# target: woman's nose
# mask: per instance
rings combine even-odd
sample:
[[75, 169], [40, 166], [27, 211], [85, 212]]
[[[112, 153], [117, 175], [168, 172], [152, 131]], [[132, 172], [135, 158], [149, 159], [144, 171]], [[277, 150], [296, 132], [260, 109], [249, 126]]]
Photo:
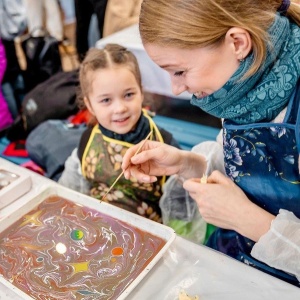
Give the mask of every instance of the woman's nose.
[[185, 91], [187, 90], [187, 89], [186, 85], [180, 82], [176, 82], [172, 81], [172, 93], [177, 96], [178, 95], [179, 95]]

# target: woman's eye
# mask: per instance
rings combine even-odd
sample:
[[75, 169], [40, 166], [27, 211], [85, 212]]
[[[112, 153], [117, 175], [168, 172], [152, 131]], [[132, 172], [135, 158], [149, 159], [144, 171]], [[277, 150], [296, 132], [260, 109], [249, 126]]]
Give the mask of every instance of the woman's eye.
[[178, 71], [174, 73], [174, 76], [182, 76], [184, 72], [185, 71]]

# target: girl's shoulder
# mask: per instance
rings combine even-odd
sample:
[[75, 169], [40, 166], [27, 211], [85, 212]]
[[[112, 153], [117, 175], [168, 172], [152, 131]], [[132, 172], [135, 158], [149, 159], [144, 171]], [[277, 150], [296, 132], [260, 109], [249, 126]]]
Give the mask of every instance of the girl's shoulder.
[[93, 128], [94, 127], [88, 127], [82, 134], [79, 144], [78, 149], [78, 157], [81, 162], [83, 155], [86, 146], [88, 142], [92, 132]]

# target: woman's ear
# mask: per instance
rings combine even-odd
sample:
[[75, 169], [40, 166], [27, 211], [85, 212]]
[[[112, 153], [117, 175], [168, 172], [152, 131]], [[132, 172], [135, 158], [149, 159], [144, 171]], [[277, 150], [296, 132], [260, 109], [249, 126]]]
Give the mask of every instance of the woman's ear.
[[239, 61], [243, 60], [244, 58], [248, 56], [252, 49], [252, 40], [250, 35], [248, 31], [242, 28], [236, 27], [232, 27], [227, 31], [225, 39], [230, 45], [234, 53]]
[[95, 116], [95, 114], [88, 98], [86, 97], [83, 98], [83, 99], [86, 106], [89, 112], [94, 116]]

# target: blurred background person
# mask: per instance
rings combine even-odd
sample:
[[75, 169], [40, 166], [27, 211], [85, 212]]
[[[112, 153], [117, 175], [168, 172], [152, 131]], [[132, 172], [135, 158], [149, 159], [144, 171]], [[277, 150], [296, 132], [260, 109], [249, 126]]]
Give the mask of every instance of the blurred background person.
[[105, 15], [103, 34], [103, 38], [104, 37], [113, 33], [121, 30], [134, 24], [138, 24], [139, 16], [142, 0], [108, 0]]
[[15, 38], [23, 34], [27, 27], [27, 19], [25, 6], [23, 0], [0, 0], [0, 37], [5, 50], [5, 54], [6, 66], [4, 74], [1, 77], [1, 86], [3, 94], [8, 106], [13, 119], [16, 119], [19, 114], [20, 107], [24, 96], [25, 90], [24, 80], [18, 58], [15, 43]]
[[[2, 93], [2, 89], [0, 89], [0, 130], [1, 130], [7, 127], [12, 124], [13, 120], [11, 115], [6, 101]], [[6, 62], [5, 49], [2, 43], [1, 38], [0, 41], [0, 83], [1, 83], [5, 72], [6, 66]]]
[[103, 35], [103, 30], [105, 13], [107, 2], [109, 0], [74, 0], [76, 21], [75, 40], [76, 47], [78, 58], [80, 62], [84, 59], [86, 53], [90, 47], [89, 38], [88, 40], [90, 26], [93, 14], [95, 14], [97, 18], [97, 25], [100, 37], [104, 36]]
[[57, 0], [23, 0], [26, 8], [28, 27], [28, 32], [33, 36], [43, 36], [45, 33], [45, 28], [48, 33], [59, 41], [62, 41], [64, 37], [63, 26], [63, 20], [61, 11], [59, 3]]

